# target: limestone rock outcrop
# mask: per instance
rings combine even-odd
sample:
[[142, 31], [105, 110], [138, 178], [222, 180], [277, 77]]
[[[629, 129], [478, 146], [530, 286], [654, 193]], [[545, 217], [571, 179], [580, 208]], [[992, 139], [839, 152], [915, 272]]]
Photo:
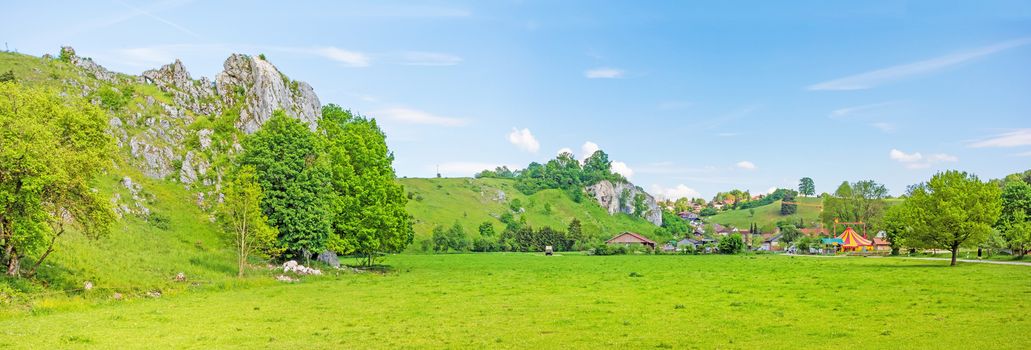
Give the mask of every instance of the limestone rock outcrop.
[[[585, 188], [586, 192], [611, 214], [622, 213], [630, 215], [637, 215], [658, 226], [662, 224], [662, 218], [661, 209], [656, 202], [655, 198], [640, 188], [628, 182], [613, 182], [604, 180]], [[636, 207], [635, 203], [639, 196], [642, 198], [643, 210], [639, 211]]]

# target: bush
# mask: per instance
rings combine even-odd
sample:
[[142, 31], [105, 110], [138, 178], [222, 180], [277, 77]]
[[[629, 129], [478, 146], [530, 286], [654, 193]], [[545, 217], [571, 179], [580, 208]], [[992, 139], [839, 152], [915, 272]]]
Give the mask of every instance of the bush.
[[472, 250], [476, 252], [491, 252], [498, 251], [499, 247], [497, 241], [493, 239], [484, 237], [481, 237], [474, 240]]
[[736, 254], [741, 252], [744, 248], [744, 243], [742, 237], [739, 233], [735, 233], [730, 235], [722, 237], [718, 243], [718, 248], [720, 253], [725, 254]]
[[627, 246], [623, 245], [611, 245], [603, 243], [599, 243], [589, 250], [589, 254], [592, 255], [606, 256], [607, 255], [625, 255], [630, 251]]

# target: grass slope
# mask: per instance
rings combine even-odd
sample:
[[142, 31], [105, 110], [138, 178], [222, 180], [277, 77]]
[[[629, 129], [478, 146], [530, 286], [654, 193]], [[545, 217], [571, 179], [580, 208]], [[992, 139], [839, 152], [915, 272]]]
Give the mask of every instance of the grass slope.
[[796, 214], [785, 216], [780, 215], [780, 210], [782, 201], [776, 201], [770, 204], [763, 206], [754, 208], [755, 212], [753, 216], [748, 209], [741, 209], [725, 211], [713, 216], [706, 218], [706, 222], [732, 226], [743, 229], [749, 228], [751, 223], [756, 223], [764, 233], [772, 231], [775, 227], [776, 222], [783, 220], [789, 220], [796, 223], [801, 218], [807, 226], [819, 220], [820, 210], [819, 206], [822, 202], [822, 198], [797, 197], [798, 206]]
[[708, 349], [805, 348], [852, 349], [885, 348], [1024, 349], [1031, 324], [1031, 267], [964, 264], [950, 269], [946, 263], [882, 258], [817, 258], [777, 256], [595, 256], [497, 253], [450, 255], [400, 255], [387, 258], [397, 271], [389, 274], [349, 274], [298, 283], [226, 292], [201, 292], [179, 297], [132, 301], [75, 311], [23, 316], [0, 321], [0, 348], [74, 349], [79, 348], [198, 348], [215, 346], [241, 348], [688, 348]]
[[[497, 218], [505, 212], [511, 212], [510, 203], [518, 198], [526, 212], [516, 216], [525, 216], [528, 223], [534, 227], [549, 226], [556, 229], [565, 230], [574, 217], [582, 221], [584, 232], [606, 239], [622, 231], [632, 231], [649, 235], [658, 227], [642, 219], [623, 214], [610, 215], [591, 199], [585, 198], [582, 203], [575, 202], [561, 190], [544, 190], [529, 196], [523, 194], [514, 188], [515, 181], [506, 179], [440, 178], [406, 178], [398, 180], [412, 196], [406, 209], [415, 217], [416, 240], [429, 238], [435, 225], [449, 226], [458, 221], [472, 237], [478, 236], [477, 227], [485, 221], [493, 223], [496, 231], [500, 232], [504, 226]], [[545, 207], [551, 207], [549, 214]]]

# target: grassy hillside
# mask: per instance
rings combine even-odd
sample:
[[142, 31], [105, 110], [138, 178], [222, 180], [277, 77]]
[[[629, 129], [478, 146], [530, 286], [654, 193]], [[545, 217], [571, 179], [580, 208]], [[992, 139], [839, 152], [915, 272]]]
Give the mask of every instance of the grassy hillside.
[[788, 219], [796, 223], [800, 217], [807, 225], [818, 220], [821, 209], [820, 206], [822, 202], [821, 198], [815, 198], [797, 197], [798, 206], [796, 214], [787, 216], [780, 215], [781, 201], [777, 201], [765, 206], [754, 208], [755, 212], [753, 216], [748, 209], [729, 210], [707, 218], [707, 222], [731, 226], [743, 229], [747, 229], [754, 221], [760, 228], [764, 232], [773, 230], [777, 221]]
[[[485, 221], [493, 223], [498, 233], [505, 226], [498, 219], [503, 213], [512, 212], [517, 217], [524, 216], [529, 224], [536, 227], [549, 226], [564, 231], [574, 217], [582, 221], [585, 233], [607, 238], [622, 231], [634, 231], [650, 236], [657, 227], [649, 222], [623, 214], [610, 215], [591, 199], [586, 199], [581, 203], [577, 203], [560, 190], [546, 190], [527, 196], [514, 188], [514, 180], [501, 179], [445, 178], [408, 178], [399, 180], [410, 194], [411, 199], [407, 208], [415, 218], [416, 241], [430, 237], [433, 227], [437, 225], [449, 226], [458, 221], [472, 237], [478, 236], [477, 227]], [[515, 199], [522, 203], [523, 213], [514, 213], [510, 207]]]

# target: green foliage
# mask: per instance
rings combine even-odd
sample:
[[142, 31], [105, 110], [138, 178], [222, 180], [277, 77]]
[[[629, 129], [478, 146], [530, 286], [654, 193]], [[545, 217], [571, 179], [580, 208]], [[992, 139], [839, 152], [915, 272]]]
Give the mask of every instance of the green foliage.
[[69, 228], [73, 228], [93, 238], [107, 233], [114, 218], [109, 201], [92, 189], [91, 182], [110, 162], [109, 154], [113, 153], [113, 143], [107, 133], [106, 118], [100, 110], [81, 100], [66, 101], [49, 91], [7, 83], [0, 83], [0, 181], [0, 244], [4, 248], [0, 253], [0, 260], [7, 266], [7, 275], [18, 276], [21, 272], [21, 259], [28, 256], [38, 256], [27, 274], [34, 274], [36, 269], [54, 250], [55, 241]]
[[108, 85], [104, 85], [95, 92], [96, 96], [100, 101], [100, 105], [105, 108], [112, 111], [117, 111], [122, 109], [126, 106], [130, 99], [130, 98], [114, 87]]
[[789, 243], [793, 242], [802, 236], [802, 232], [793, 224], [785, 222], [781, 222], [777, 224], [781, 231], [781, 238], [782, 242]]
[[[525, 194], [532, 194], [545, 189], [558, 189], [566, 191], [574, 200], [579, 202], [584, 187], [605, 180], [616, 182], [626, 182], [625, 178], [611, 171], [611, 164], [606, 153], [600, 150], [587, 158], [582, 166], [570, 153], [563, 153], [543, 165], [535, 162], [528, 165], [526, 169], [513, 173], [517, 181], [516, 189]], [[501, 177], [502, 172], [508, 168], [499, 168], [492, 172], [481, 172], [479, 177], [487, 177], [492, 176]]]
[[1031, 248], [1031, 184], [1022, 180], [1012, 180], [1005, 183], [1001, 196], [1001, 214], [995, 227], [999, 232], [1006, 248], [1010, 249], [1017, 258], [1022, 258]]
[[809, 177], [804, 177], [800, 179], [798, 189], [798, 193], [804, 196], [811, 196], [815, 195], [815, 187], [813, 179]]
[[781, 203], [780, 214], [784, 216], [796, 214], [798, 205], [795, 201], [796, 199], [796, 193], [793, 191], [787, 191], [784, 195]]
[[469, 246], [469, 239], [463, 227], [459, 222], [455, 222], [450, 228], [446, 229], [440, 225], [434, 227], [432, 236], [433, 248], [435, 252], [445, 253], [449, 251], [462, 252], [468, 250]]
[[744, 247], [744, 242], [741, 234], [737, 233], [733, 233], [726, 236], [721, 237], [718, 242], [718, 249], [721, 254], [737, 254], [743, 251]]
[[276, 238], [278, 234], [275, 228], [268, 225], [266, 216], [262, 213], [260, 204], [263, 197], [260, 186], [256, 179], [255, 169], [250, 166], [245, 166], [237, 170], [236, 174], [226, 185], [224, 191], [224, 199], [219, 208], [218, 213], [226, 236], [237, 254], [238, 262], [238, 276], [243, 276], [248, 257], [252, 254], [257, 254], [267, 257], [276, 257], [280, 252], [276, 244]]
[[322, 143], [330, 172], [333, 191], [330, 201], [334, 219], [332, 224], [333, 238], [332, 250], [345, 254], [353, 252], [365, 258], [365, 263], [371, 265], [381, 252], [399, 252], [414, 241], [413, 221], [405, 208], [408, 202], [403, 186], [397, 183], [393, 165], [394, 158], [386, 144], [385, 135], [374, 120], [357, 117], [336, 105], [330, 104], [323, 108], [319, 129], [324, 137]]
[[485, 221], [478, 227], [478, 231], [481, 237], [494, 237], [496, 233], [495, 232], [494, 226], [490, 221]]
[[513, 179], [518, 176], [518, 172], [510, 170], [507, 166], [499, 166], [492, 170], [484, 170], [474, 175], [475, 178], [490, 178]]
[[869, 224], [871, 229], [880, 229], [881, 220], [887, 204], [888, 191], [885, 186], [869, 180], [850, 183], [844, 181], [832, 195], [825, 195], [823, 199], [823, 210], [820, 219], [829, 228], [837, 220], [843, 222], [863, 222]]
[[707, 207], [702, 209], [699, 213], [699, 215], [704, 216], [712, 216], [717, 214], [717, 212], [715, 208], [711, 207]]
[[960, 247], [975, 246], [985, 241], [992, 230], [992, 225], [998, 221], [1002, 208], [1001, 191], [996, 184], [982, 182], [974, 175], [958, 171], [946, 171], [933, 176], [929, 182], [911, 187], [908, 197], [902, 205], [908, 221], [905, 240], [907, 244], [915, 247], [948, 249], [952, 251], [952, 265], [955, 265], [957, 252]]
[[8, 70], [8, 71], [1, 74], [0, 75], [0, 83], [9, 82], [16, 82], [16, 78], [13, 70]]
[[288, 117], [280, 109], [258, 131], [244, 140], [244, 151], [240, 164], [254, 168], [264, 196], [261, 202], [262, 211], [268, 218], [268, 223], [279, 231], [278, 242], [288, 258], [305, 258], [326, 248], [333, 213], [327, 204], [330, 194], [325, 189], [331, 178], [326, 160], [321, 158], [318, 139], [307, 127], [296, 119]]

